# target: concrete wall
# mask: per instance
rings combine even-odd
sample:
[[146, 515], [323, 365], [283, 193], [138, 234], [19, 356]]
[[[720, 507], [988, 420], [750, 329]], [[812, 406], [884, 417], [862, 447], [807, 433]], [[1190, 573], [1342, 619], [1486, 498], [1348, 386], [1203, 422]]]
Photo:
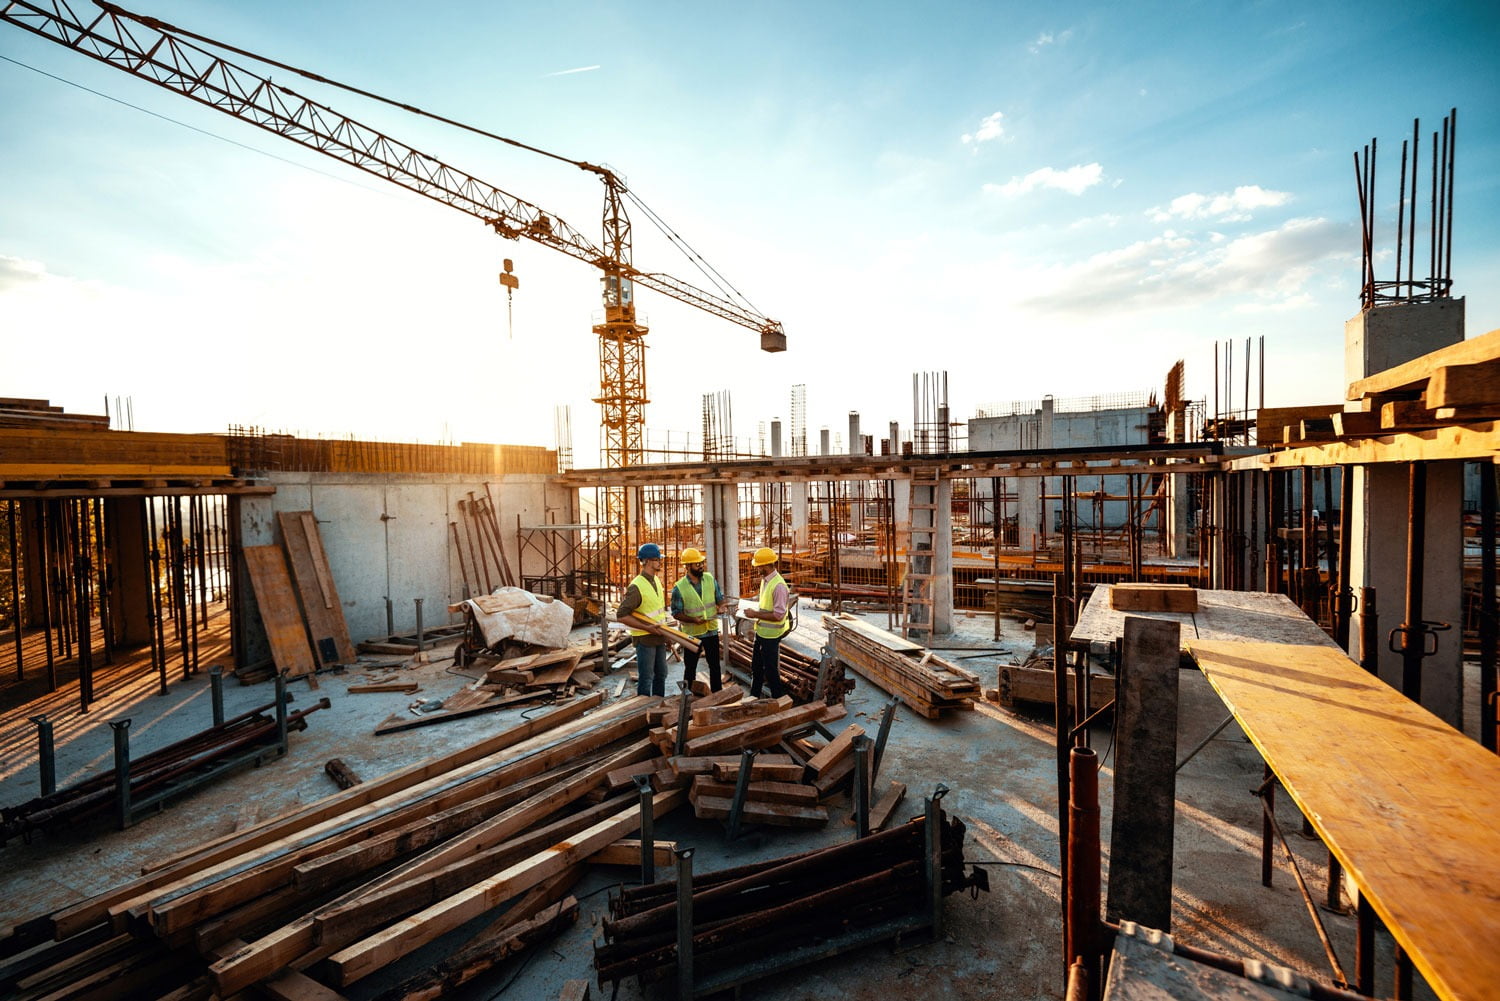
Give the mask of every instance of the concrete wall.
[[[311, 510], [315, 515], [353, 642], [387, 635], [386, 597], [390, 597], [392, 625], [398, 634], [416, 629], [415, 598], [423, 598], [424, 627], [458, 621], [446, 613], [446, 605], [464, 598], [463, 576], [448, 523], [463, 524], [458, 502], [485, 496], [485, 481], [458, 475], [402, 475], [274, 472], [264, 478], [277, 488], [273, 496], [244, 498], [240, 523], [245, 546], [278, 543], [277, 512]], [[524, 526], [575, 520], [574, 492], [551, 484], [549, 477], [530, 473], [490, 481], [507, 561], [518, 575], [544, 572], [534, 553], [523, 565], [517, 539], [517, 517]], [[246, 616], [252, 660], [264, 655], [264, 638], [258, 615]], [[240, 593], [254, 602], [247, 583]]]
[[[1071, 448], [1114, 445], [1138, 445], [1148, 443], [1151, 410], [1136, 407], [1080, 412], [1055, 412], [1049, 399], [1034, 413], [970, 419], [968, 426], [970, 451], [994, 451]], [[1008, 483], [1007, 488], [1018, 495], [1017, 509], [1018, 542], [1024, 549], [1032, 546], [1037, 535], [1056, 532], [1059, 507], [1056, 501], [1041, 502], [1041, 479], [1032, 478], [1020, 484]], [[1103, 520], [1105, 528], [1119, 528], [1128, 519], [1128, 501], [1108, 501], [1103, 504]], [[1106, 493], [1124, 496], [1128, 490], [1126, 476], [1105, 476], [1102, 487]], [[1081, 498], [1077, 510], [1079, 528], [1091, 527], [1097, 513], [1093, 504]], [[1098, 479], [1079, 475], [1076, 482], [1080, 493], [1098, 489]], [[974, 483], [978, 496], [989, 498], [990, 488], [986, 480]], [[1057, 492], [1061, 482], [1050, 481], [1049, 492]]]

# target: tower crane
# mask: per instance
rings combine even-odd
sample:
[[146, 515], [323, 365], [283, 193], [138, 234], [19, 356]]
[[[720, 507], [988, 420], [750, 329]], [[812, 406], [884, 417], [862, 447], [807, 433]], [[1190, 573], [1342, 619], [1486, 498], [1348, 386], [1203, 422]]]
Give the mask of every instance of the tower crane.
[[[98, 0], [98, 14], [84, 22], [65, 0], [37, 4], [26, 0], [0, 0], [1, 19], [101, 62], [480, 219], [504, 238], [537, 242], [592, 265], [602, 271], [603, 322], [592, 326], [599, 342], [601, 424], [607, 467], [638, 465], [643, 459], [643, 429], [646, 394], [644, 340], [647, 328], [637, 322], [633, 286], [641, 285], [759, 333], [762, 351], [784, 352], [787, 340], [781, 323], [761, 315], [735, 291], [736, 302], [664, 273], [639, 271], [632, 263], [631, 227], [624, 203], [629, 199], [644, 209], [618, 174], [606, 167], [563, 157], [501, 136], [483, 135], [565, 162], [596, 175], [604, 186], [602, 250], [560, 217], [223, 58], [189, 38], [371, 97], [378, 97]], [[610, 496], [609, 521], [628, 528], [623, 497]], [[517, 286], [508, 262], [500, 281], [509, 290]], [[428, 115], [450, 125], [481, 131], [435, 115]]]

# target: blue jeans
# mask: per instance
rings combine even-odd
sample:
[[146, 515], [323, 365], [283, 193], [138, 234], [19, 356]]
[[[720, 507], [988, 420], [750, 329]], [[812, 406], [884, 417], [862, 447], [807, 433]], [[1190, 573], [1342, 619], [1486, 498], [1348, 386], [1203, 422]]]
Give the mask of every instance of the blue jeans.
[[664, 696], [667, 676], [667, 649], [666, 644], [651, 646], [636, 642], [635, 651], [638, 666], [637, 691], [639, 695], [649, 695]]

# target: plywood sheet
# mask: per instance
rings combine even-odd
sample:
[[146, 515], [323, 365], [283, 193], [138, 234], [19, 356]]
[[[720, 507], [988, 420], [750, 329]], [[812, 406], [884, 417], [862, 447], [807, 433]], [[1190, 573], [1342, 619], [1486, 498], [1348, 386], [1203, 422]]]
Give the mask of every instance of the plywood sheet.
[[[313, 643], [313, 654], [321, 666], [354, 662], [357, 657], [342, 611], [342, 607], [313, 513], [309, 511], [277, 512], [286, 555]], [[332, 640], [332, 656], [325, 655], [323, 640]]]
[[1495, 824], [1494, 793], [1500, 786], [1500, 759], [1361, 668], [1339, 650], [1317, 646], [1189, 640], [1188, 650], [1281, 782], [1441, 999], [1492, 998], [1500, 973], [1500, 915], [1500, 827]]
[[260, 614], [265, 627], [274, 663], [281, 673], [289, 677], [299, 677], [316, 671], [313, 656], [281, 546], [245, 546], [243, 553]]
[[1112, 608], [1111, 585], [1097, 585], [1070, 635], [1072, 639], [1084, 642], [1110, 642], [1123, 636], [1124, 617], [1128, 614], [1178, 621], [1182, 624], [1181, 635], [1185, 647], [1189, 639], [1267, 642], [1322, 646], [1338, 650], [1336, 643], [1285, 595], [1256, 592], [1198, 589], [1198, 609], [1196, 613], [1174, 612], [1127, 612]]

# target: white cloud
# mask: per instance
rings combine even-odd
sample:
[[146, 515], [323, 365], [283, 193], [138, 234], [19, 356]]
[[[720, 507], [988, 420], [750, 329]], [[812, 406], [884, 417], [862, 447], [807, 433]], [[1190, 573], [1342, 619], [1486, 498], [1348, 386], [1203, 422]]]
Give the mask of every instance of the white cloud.
[[984, 184], [983, 191], [1010, 197], [1026, 194], [1038, 189], [1052, 188], [1076, 195], [1101, 182], [1103, 169], [1098, 162], [1085, 165], [1077, 165], [1061, 170], [1051, 167], [1044, 167], [1032, 172], [1021, 178], [1014, 178], [1004, 184]]
[[973, 133], [966, 133], [961, 136], [961, 143], [968, 145], [973, 145], [977, 148], [978, 144], [1002, 138], [1004, 134], [1004, 128], [1002, 122], [1003, 112], [997, 111], [983, 119], [978, 129]]
[[599, 64], [592, 65], [552, 72], [544, 75], [551, 77], [574, 74], [599, 70], [602, 66]]
[[1174, 198], [1166, 207], [1155, 207], [1147, 213], [1154, 222], [1165, 222], [1174, 218], [1187, 219], [1213, 219], [1232, 222], [1249, 220], [1257, 209], [1275, 207], [1285, 204], [1292, 198], [1289, 193], [1264, 189], [1258, 185], [1245, 185], [1234, 188], [1233, 192], [1210, 195], [1191, 193]]
[[42, 263], [6, 255], [0, 255], [0, 291], [6, 291], [46, 280], [48, 275], [45, 267]]
[[1071, 28], [1054, 35], [1052, 32], [1041, 32], [1035, 40], [1028, 44], [1028, 50], [1033, 54], [1038, 54], [1044, 47], [1055, 44], [1065, 44], [1071, 37], [1073, 33]]
[[1265, 311], [1306, 300], [1309, 286], [1328, 264], [1350, 255], [1353, 244], [1349, 226], [1320, 218], [1298, 218], [1273, 229], [1226, 241], [1216, 233], [1201, 239], [1168, 230], [1159, 236], [1095, 254], [1079, 263], [1042, 270], [1031, 285], [1042, 290], [1025, 305], [1049, 313], [1073, 314], [1134, 308], [1189, 307], [1224, 297], [1246, 297], [1247, 303], [1232, 308]]

